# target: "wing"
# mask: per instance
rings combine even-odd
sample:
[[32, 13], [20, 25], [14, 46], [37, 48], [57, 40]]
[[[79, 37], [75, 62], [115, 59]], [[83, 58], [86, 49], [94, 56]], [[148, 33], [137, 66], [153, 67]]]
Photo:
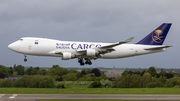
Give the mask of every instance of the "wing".
[[128, 39], [124, 41], [123, 41], [113, 44], [105, 46], [99, 47], [97, 48], [106, 49], [111, 48], [125, 43], [131, 42], [134, 38], [135, 37], [132, 37]]
[[[96, 59], [102, 56], [100, 55], [103, 54], [109, 53], [113, 51], [114, 51], [116, 50], [112, 48], [114, 47], [125, 43], [127, 43], [133, 40], [135, 38], [133, 37], [130, 38], [124, 41], [119, 42], [112, 44], [99, 47], [97, 47], [89, 49], [80, 50], [76, 50], [72, 53], [70, 54], [76, 54], [74, 55], [78, 58], [85, 58]], [[61, 50], [60, 50], [57, 50], [49, 52], [49, 54], [54, 54], [54, 53], [61, 56], [65, 55], [63, 54], [68, 52], [62, 52]]]
[[[132, 37], [128, 39], [127, 40], [112, 44], [104, 46], [93, 48], [89, 50], [94, 50], [99, 52], [99, 54], [104, 54], [109, 53], [116, 50], [113, 49], [113, 47], [126, 43], [130, 42], [135, 38], [133, 37]], [[86, 55], [86, 54], [88, 50], [86, 49], [84, 50], [77, 50], [77, 54], [80, 55]], [[96, 58], [100, 56], [93, 56], [93, 57], [91, 55], [91, 58], [93, 58], [97, 57]]]
[[103, 52], [105, 52], [103, 54], [111, 52], [116, 50], [113, 49], [113, 47], [126, 43], [130, 42], [135, 38], [133, 37], [132, 37], [128, 39], [124, 41], [123, 41], [113, 44], [100, 47], [98, 47], [95, 49]]

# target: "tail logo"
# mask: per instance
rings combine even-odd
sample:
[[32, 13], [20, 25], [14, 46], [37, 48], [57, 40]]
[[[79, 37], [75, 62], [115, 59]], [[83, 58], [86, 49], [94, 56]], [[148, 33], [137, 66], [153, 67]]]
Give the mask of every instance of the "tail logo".
[[152, 32], [152, 37], [153, 41], [157, 43], [161, 43], [162, 42], [164, 37], [161, 35], [163, 34], [162, 30], [155, 30], [153, 34]]

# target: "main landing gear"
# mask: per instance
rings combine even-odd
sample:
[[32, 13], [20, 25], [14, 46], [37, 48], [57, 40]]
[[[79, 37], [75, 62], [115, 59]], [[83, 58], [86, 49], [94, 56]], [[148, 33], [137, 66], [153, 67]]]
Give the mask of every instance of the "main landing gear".
[[84, 62], [83, 58], [81, 59], [78, 60], [78, 61], [82, 67], [84, 64], [87, 64], [91, 65], [92, 63], [90, 59], [85, 59], [85, 63]]
[[28, 56], [24, 55], [24, 62], [28, 61], [27, 60], [26, 57]]
[[84, 64], [84, 60], [83, 59], [79, 59], [78, 61], [82, 67]]

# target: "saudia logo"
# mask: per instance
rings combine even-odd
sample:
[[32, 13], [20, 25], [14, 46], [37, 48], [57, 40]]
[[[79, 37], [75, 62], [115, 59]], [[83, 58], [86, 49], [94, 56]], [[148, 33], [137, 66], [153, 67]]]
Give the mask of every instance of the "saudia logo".
[[163, 34], [162, 30], [155, 30], [155, 31], [152, 35], [152, 37], [153, 41], [157, 43], [161, 43], [162, 42], [164, 37], [161, 35]]
[[71, 43], [73, 44], [67, 43], [56, 43], [56, 48], [59, 49], [70, 49], [70, 48], [75, 50], [82, 49], [87, 49], [95, 47], [99, 47], [102, 45], [98, 44], [83, 44]]

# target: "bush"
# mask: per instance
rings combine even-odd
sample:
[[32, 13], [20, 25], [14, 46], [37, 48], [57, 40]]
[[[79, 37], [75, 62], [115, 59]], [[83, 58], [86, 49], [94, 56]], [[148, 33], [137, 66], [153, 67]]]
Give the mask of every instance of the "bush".
[[179, 88], [179, 85], [175, 85], [174, 88]]
[[85, 77], [82, 77], [77, 80], [79, 81], [87, 81], [89, 80]]
[[172, 77], [174, 78], [170, 78], [166, 83], [166, 87], [173, 87], [177, 85], [180, 85], [180, 77]]
[[13, 87], [14, 85], [14, 81], [10, 80], [12, 79], [7, 79], [5, 80], [1, 80], [0, 85], [2, 87]]
[[146, 87], [149, 88], [153, 88], [157, 87], [157, 83], [155, 82], [151, 82], [147, 84]]
[[68, 73], [68, 74], [64, 76], [64, 80], [67, 81], [76, 81], [77, 79], [76, 74], [74, 73]]
[[66, 84], [65, 87], [66, 88], [71, 88], [71, 85], [70, 84]]
[[62, 76], [55, 76], [55, 81], [63, 81], [63, 80]]
[[95, 68], [93, 69], [92, 69], [90, 73], [94, 73], [96, 77], [102, 76], [101, 75], [100, 70], [96, 68]]
[[56, 88], [63, 88], [61, 89], [65, 88], [64, 84], [58, 84], [57, 83]]
[[157, 82], [157, 86], [160, 87], [164, 87], [164, 84], [161, 82]]
[[113, 83], [112, 82], [108, 82], [104, 84], [103, 87], [106, 88], [113, 88]]
[[95, 81], [89, 85], [89, 88], [101, 88], [102, 86], [101, 82], [99, 81]]
[[118, 78], [115, 82], [113, 82], [114, 87], [119, 88], [134, 88], [141, 87], [141, 83], [143, 82], [140, 82], [144, 80], [140, 78], [143, 78], [139, 75], [135, 74], [129, 75], [131, 74], [127, 74], [127, 75], [119, 77]]
[[28, 87], [33, 88], [53, 88], [54, 86], [54, 81], [53, 77], [49, 76], [45, 75], [47, 76], [37, 75], [29, 75], [31, 76], [26, 75], [24, 76], [20, 79], [15, 81], [15, 87], [25, 87], [30, 88]]

